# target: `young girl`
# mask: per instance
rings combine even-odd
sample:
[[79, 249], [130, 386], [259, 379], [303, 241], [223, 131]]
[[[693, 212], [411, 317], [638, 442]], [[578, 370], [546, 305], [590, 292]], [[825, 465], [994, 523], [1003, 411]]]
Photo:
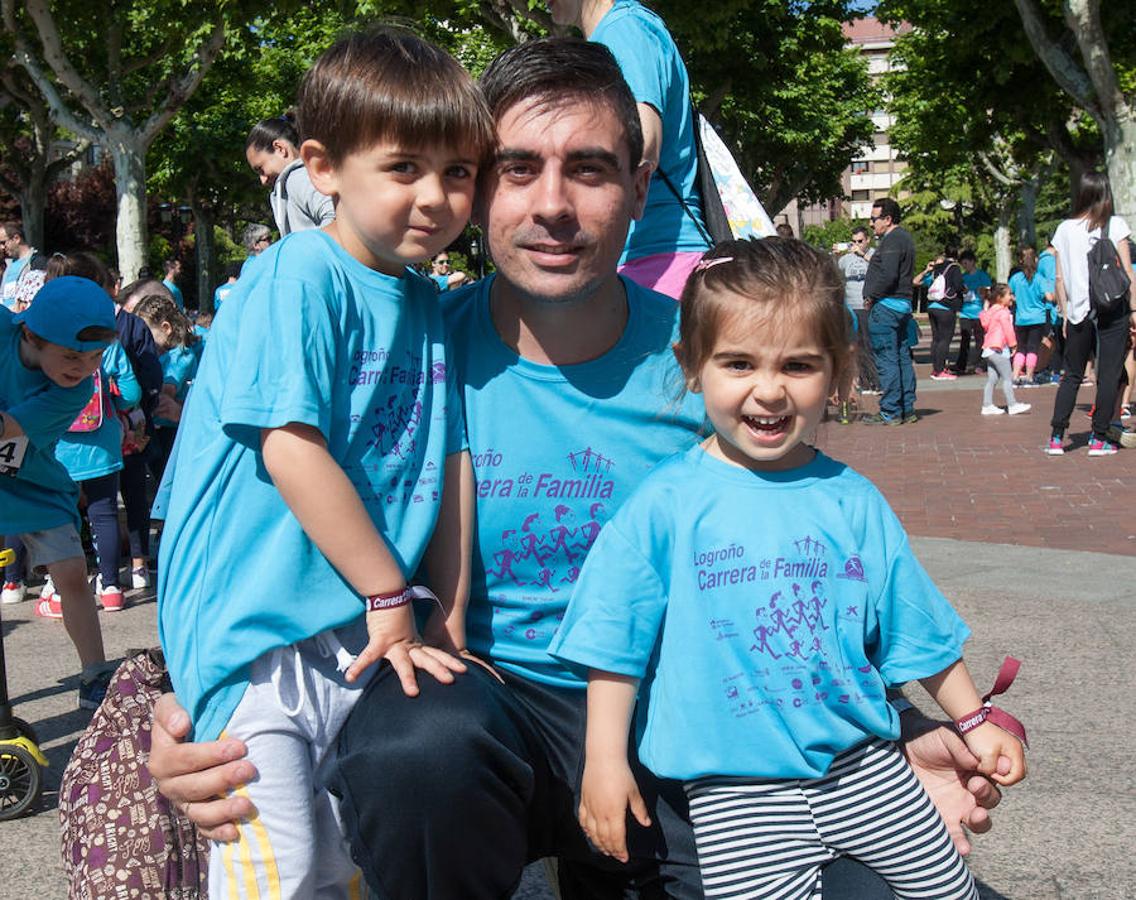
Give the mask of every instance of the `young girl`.
[[[493, 149], [492, 119], [474, 82], [445, 52], [401, 30], [380, 29], [342, 38], [317, 60], [298, 90], [301, 152], [315, 188], [336, 200], [336, 218], [323, 229], [292, 233], [265, 251], [235, 286], [213, 326], [182, 421], [167, 480], [171, 485], [159, 558], [159, 630], [171, 678], [199, 741], [226, 735], [243, 741], [259, 777], [232, 792], [252, 801], [258, 814], [240, 825], [237, 844], [213, 843], [209, 868], [209, 896], [262, 896], [343, 896], [356, 873], [321, 775], [336, 734], [380, 659], [387, 659], [407, 694], [414, 694], [416, 666], [447, 682], [465, 665], [419, 641], [410, 603], [420, 590], [408, 587], [446, 503], [447, 521], [458, 498], [455, 483], [463, 461], [463, 431], [434, 285], [408, 268], [434, 256], [457, 238], [469, 219], [479, 162]], [[446, 564], [457, 564], [463, 554], [451, 550]]]
[[984, 333], [982, 356], [987, 362], [987, 381], [984, 388], [982, 415], [999, 415], [1005, 412], [993, 403], [993, 392], [996, 384], [1001, 381], [1007, 407], [1006, 411], [1011, 415], [1027, 412], [1031, 408], [1029, 404], [1017, 402], [1014, 393], [1010, 359], [1018, 344], [1011, 308], [1016, 296], [1007, 284], [997, 283], [990, 289], [987, 302], [979, 317]]
[[1015, 299], [1014, 323], [1017, 334], [1017, 349], [1013, 356], [1013, 377], [1016, 384], [1032, 388], [1037, 386], [1034, 379], [1042, 339], [1046, 330], [1047, 318], [1047, 307], [1041, 282], [1035, 277], [1038, 266], [1038, 258], [1035, 248], [1026, 246], [1019, 250], [1019, 264], [1021, 268], [1009, 277], [1009, 287]]
[[[134, 314], [143, 320], [149, 329], [159, 352], [163, 375], [162, 393], [175, 402], [165, 404], [166, 413], [177, 411], [179, 416], [191, 383], [195, 379], [204, 344], [194, 330], [193, 326], [174, 300], [164, 294], [155, 293], [143, 298], [133, 309]], [[161, 404], [154, 417], [154, 436], [160, 464], [156, 473], [158, 481], [171, 452], [179, 423], [169, 415], [162, 416]]]
[[300, 156], [299, 148], [300, 140], [293, 114], [286, 114], [258, 122], [250, 132], [246, 141], [246, 160], [263, 185], [271, 189], [269, 200], [277, 228], [282, 238], [291, 232], [323, 227], [335, 218], [335, 208], [332, 198], [318, 191], [314, 186]]
[[[683, 294], [680, 342], [674, 347], [690, 390], [701, 393], [713, 432], [704, 442], [662, 463], [618, 510], [592, 547], [550, 652], [589, 671], [587, 742], [579, 819], [599, 849], [625, 861], [626, 809], [643, 825], [650, 824], [627, 760], [628, 725], [639, 694], [636, 728], [640, 760], [655, 774], [686, 782], [707, 897], [818, 896], [821, 866], [840, 855], [854, 856], [882, 875], [900, 896], [977, 897], [973, 881], [934, 808], [895, 746], [899, 717], [885, 700], [885, 687], [918, 678], [953, 719], [985, 718], [984, 708], [960, 655], [968, 630], [919, 565], [897, 518], [869, 481], [810, 446], [832, 384], [849, 364], [850, 345], [841, 278], [828, 258], [797, 240], [772, 239], [720, 243], [695, 270]], [[990, 722], [965, 722], [965, 738], [984, 772], [1005, 785], [1024, 777], [1022, 742]]]

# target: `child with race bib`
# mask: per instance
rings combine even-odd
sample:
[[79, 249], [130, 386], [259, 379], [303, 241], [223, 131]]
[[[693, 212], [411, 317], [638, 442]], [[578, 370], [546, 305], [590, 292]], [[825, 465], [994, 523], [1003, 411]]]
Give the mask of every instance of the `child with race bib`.
[[712, 432], [702, 443], [661, 463], [604, 527], [589, 554], [550, 652], [589, 671], [587, 741], [579, 820], [598, 849], [625, 861], [627, 808], [641, 825], [651, 824], [627, 761], [628, 730], [637, 695], [636, 734], [640, 759], [653, 773], [686, 782], [706, 897], [819, 897], [822, 865], [841, 855], [853, 856], [880, 874], [899, 897], [977, 898], [974, 882], [933, 805], [897, 748], [898, 714], [885, 699], [886, 687], [918, 678], [959, 726], [982, 771], [1004, 785], [1024, 777], [1023, 743], [985, 718], [1007, 717], [984, 708], [960, 655], [969, 631], [920, 566], [896, 517], [873, 484], [810, 445], [832, 387], [851, 361], [850, 337], [841, 276], [829, 258], [798, 240], [771, 238], [720, 243], [696, 268], [683, 293], [678, 357], [689, 389], [702, 394]]
[[191, 717], [196, 741], [235, 736], [246, 744], [259, 776], [234, 792], [251, 799], [258, 813], [240, 825], [236, 843], [213, 842], [209, 868], [209, 896], [347, 897], [358, 876], [338, 827], [337, 811], [321, 780], [335, 736], [380, 659], [390, 662], [408, 694], [416, 694], [415, 666], [447, 682], [465, 665], [420, 643], [409, 602], [423, 590], [409, 587], [443, 508], [451, 509], [464, 450], [460, 406], [451, 377], [434, 285], [411, 269], [453, 242], [469, 220], [479, 162], [493, 149], [492, 119], [470, 76], [445, 52], [403, 31], [386, 28], [344, 37], [318, 59], [299, 87], [300, 151], [315, 187], [336, 200], [336, 219], [323, 228], [293, 233], [264, 252], [233, 289], [214, 325], [183, 415], [168, 477], [171, 487], [159, 560], [159, 631], [175, 691]]

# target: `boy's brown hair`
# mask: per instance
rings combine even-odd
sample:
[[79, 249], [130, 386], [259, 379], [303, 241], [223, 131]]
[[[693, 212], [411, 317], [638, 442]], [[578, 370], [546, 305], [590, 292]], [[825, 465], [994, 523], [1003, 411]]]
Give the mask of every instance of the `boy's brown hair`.
[[297, 116], [301, 140], [314, 140], [323, 145], [332, 164], [337, 166], [349, 154], [387, 140], [409, 148], [440, 146], [470, 151], [473, 160], [479, 162], [486, 158], [494, 146], [494, 127], [485, 101], [469, 74], [448, 53], [403, 29], [385, 26], [343, 36], [317, 60], [304, 77], [298, 93]]

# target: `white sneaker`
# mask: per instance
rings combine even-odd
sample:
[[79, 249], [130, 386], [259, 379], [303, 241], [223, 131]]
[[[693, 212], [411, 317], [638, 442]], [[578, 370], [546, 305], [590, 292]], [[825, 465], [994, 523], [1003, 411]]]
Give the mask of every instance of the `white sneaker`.
[[981, 414], [985, 416], [1001, 415], [1005, 413], [1005, 410], [995, 405], [984, 405], [981, 410]]
[[22, 581], [15, 582], [5, 582], [0, 593], [0, 604], [5, 605], [11, 605], [23, 602], [26, 597], [26, 584]]
[[148, 570], [145, 565], [131, 570], [131, 588], [136, 590], [149, 588], [151, 583]]
[[1008, 415], [1015, 415], [1028, 412], [1031, 408], [1031, 404], [1016, 402], [1008, 407]]
[[53, 597], [58, 597], [58, 595], [55, 591], [52, 580], [50, 575], [48, 575], [40, 591], [40, 599], [49, 599]]

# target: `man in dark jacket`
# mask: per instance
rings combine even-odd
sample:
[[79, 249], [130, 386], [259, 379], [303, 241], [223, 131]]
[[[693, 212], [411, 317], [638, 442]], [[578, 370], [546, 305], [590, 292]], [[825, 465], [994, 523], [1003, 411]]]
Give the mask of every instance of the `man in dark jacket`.
[[869, 305], [869, 335], [879, 377], [881, 393], [879, 414], [863, 419], [868, 424], [898, 425], [917, 421], [915, 410], [915, 371], [906, 343], [908, 329], [912, 319], [912, 305], [915, 246], [911, 234], [899, 225], [902, 213], [898, 204], [893, 198], [884, 198], [875, 202], [872, 209], [871, 224], [878, 241], [877, 249], [870, 260], [864, 286], [864, 296]]

